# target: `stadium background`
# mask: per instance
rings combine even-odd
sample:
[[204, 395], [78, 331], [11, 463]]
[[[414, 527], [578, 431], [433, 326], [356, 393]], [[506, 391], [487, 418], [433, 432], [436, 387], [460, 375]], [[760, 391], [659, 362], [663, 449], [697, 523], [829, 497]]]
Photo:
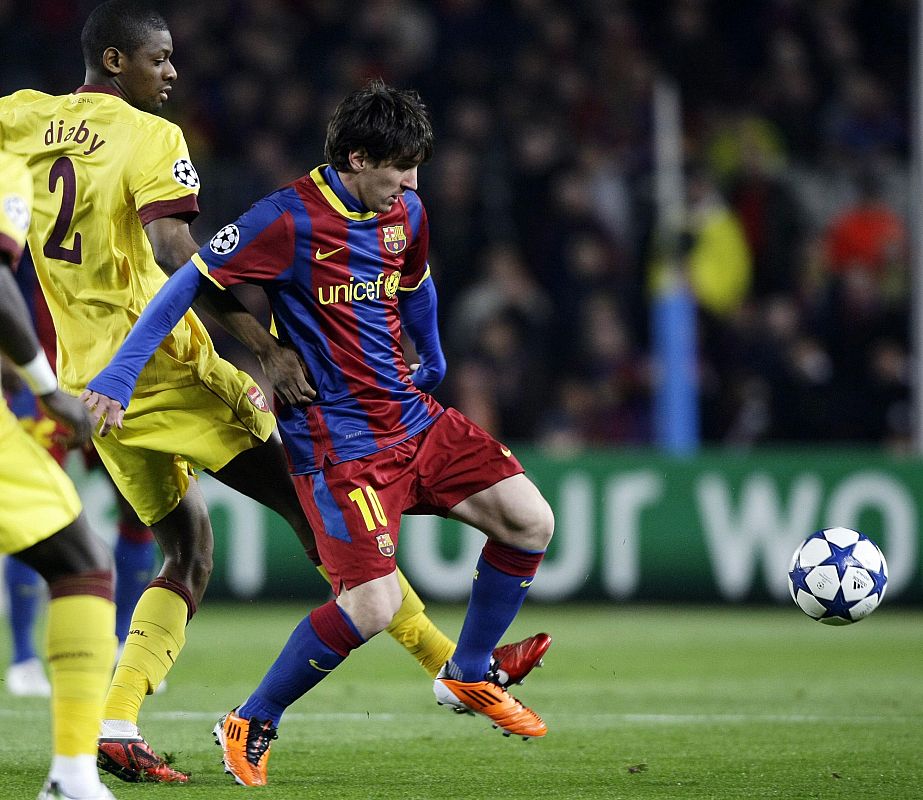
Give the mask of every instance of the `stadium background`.
[[[597, 599], [784, 601], [786, 563], [796, 543], [815, 528], [840, 523], [862, 528], [885, 547], [892, 573], [889, 601], [921, 602], [920, 477], [912, 410], [911, 283], [909, 231], [911, 45], [915, 4], [898, 0], [586, 2], [451, 0], [443, 2], [161, 2], [171, 26], [179, 77], [165, 114], [183, 127], [203, 184], [195, 236], [202, 242], [259, 196], [322, 161], [324, 123], [338, 98], [373, 74], [420, 91], [434, 114], [437, 154], [421, 171], [420, 191], [432, 219], [432, 266], [438, 287], [450, 376], [437, 393], [515, 447], [556, 508], [558, 535], [532, 595], [536, 600]], [[663, 78], [676, 84], [682, 104], [686, 210], [674, 253], [693, 277], [697, 312], [698, 448], [677, 458], [659, 448], [654, 415], [658, 370], [650, 329], [663, 243], [657, 224], [652, 89]], [[209, 482], [218, 540], [216, 574], [209, 596], [297, 598], [326, 591], [279, 520]], [[94, 2], [0, 2], [1, 92], [28, 86], [60, 94], [83, 82], [78, 30]], [[427, 598], [453, 600], [464, 598], [478, 535], [427, 519], [409, 521], [402, 539], [402, 565]], [[79, 486], [102, 527], [112, 515], [104, 484], [73, 466]], [[216, 331], [221, 350], [256, 374], [254, 360]], [[243, 300], [265, 315], [259, 293], [243, 292]]]

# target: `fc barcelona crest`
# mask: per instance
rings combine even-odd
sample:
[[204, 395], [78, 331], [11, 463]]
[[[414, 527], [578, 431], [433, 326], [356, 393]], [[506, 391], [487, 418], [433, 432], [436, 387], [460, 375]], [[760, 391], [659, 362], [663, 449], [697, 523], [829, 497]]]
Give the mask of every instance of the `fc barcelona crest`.
[[403, 225], [394, 225], [392, 226], [385, 226], [382, 228], [383, 242], [386, 250], [393, 254], [399, 254], [407, 247], [407, 239]]
[[395, 547], [390, 535], [390, 533], [386, 532], [381, 534], [376, 535], [377, 546], [381, 554], [386, 557], [392, 557], [395, 552]]

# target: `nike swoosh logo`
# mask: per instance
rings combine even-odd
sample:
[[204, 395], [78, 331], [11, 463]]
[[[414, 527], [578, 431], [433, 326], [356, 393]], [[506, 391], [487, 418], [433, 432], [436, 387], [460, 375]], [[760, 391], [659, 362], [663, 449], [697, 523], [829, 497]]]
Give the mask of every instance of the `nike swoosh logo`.
[[500, 449], [502, 454], [506, 457], [511, 457], [512, 454], [510, 449], [503, 447], [502, 445]]
[[527, 588], [531, 586], [533, 581], [531, 580], [525, 580], [520, 583], [520, 587], [523, 588]]
[[170, 662], [175, 664], [175, 660], [172, 654], [172, 650], [169, 649], [165, 651], [167, 656], [170, 660]]
[[315, 255], [316, 260], [321, 261], [326, 259], [330, 257], [344, 249], [344, 247], [340, 247], [325, 253], [321, 252], [320, 248], [317, 249]]
[[332, 672], [334, 668], [328, 669], [321, 667], [313, 658], [309, 660], [309, 665], [315, 669], [322, 672], [327, 673]]

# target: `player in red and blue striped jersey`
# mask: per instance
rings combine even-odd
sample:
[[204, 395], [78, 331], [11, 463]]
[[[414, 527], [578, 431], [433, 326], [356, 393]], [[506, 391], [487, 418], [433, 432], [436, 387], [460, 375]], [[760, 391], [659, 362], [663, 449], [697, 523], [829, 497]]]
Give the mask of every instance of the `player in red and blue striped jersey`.
[[[374, 81], [340, 103], [328, 127], [326, 153], [329, 163], [258, 202], [234, 224], [226, 226], [171, 278], [149, 305], [112, 363], [90, 382], [83, 398], [98, 419], [106, 417], [101, 433], [121, 424], [138, 374], [155, 347], [210, 281], [224, 288], [243, 282], [261, 285], [268, 296], [278, 337], [302, 357], [317, 397], [307, 406], [278, 405], [277, 412], [296, 488], [337, 597], [303, 619], [252, 696], [215, 726], [227, 770], [244, 785], [264, 785], [269, 746], [285, 709], [333, 670], [353, 650], [389, 624], [401, 601], [394, 560], [403, 513], [429, 512], [457, 518], [482, 530], [488, 538], [478, 563], [469, 606], [455, 652], [434, 681], [439, 703], [486, 715], [507, 734], [542, 737], [547, 731], [540, 717], [513, 698], [490, 672], [491, 651], [519, 611], [554, 529], [552, 512], [511, 451], [455, 410], [443, 408], [430, 394], [446, 372], [437, 328], [436, 293], [427, 262], [428, 222], [416, 190], [418, 167], [432, 152], [432, 129], [419, 96]], [[401, 331], [408, 332], [422, 363], [408, 367], [401, 348]]]
[[361, 209], [360, 202], [350, 197], [334, 167], [326, 165], [258, 202], [234, 224], [226, 226], [192, 259], [201, 272], [222, 288], [246, 281], [262, 284], [269, 296], [276, 331], [281, 340], [291, 344], [304, 359], [318, 394], [314, 403], [304, 407], [287, 405], [277, 408], [280, 429], [295, 475], [322, 469], [325, 462], [336, 463], [369, 455], [421, 432], [442, 412], [437, 402], [418, 388], [434, 388], [444, 372], [444, 361], [438, 348], [413, 377], [400, 349], [398, 303], [436, 304], [426, 257], [428, 234], [425, 212], [417, 194], [408, 191], [383, 214]]

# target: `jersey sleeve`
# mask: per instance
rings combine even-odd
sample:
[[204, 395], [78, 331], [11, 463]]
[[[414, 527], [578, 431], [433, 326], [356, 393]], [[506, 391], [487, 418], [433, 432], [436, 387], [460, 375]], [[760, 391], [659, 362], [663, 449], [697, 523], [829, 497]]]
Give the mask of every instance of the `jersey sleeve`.
[[412, 381], [421, 391], [432, 392], [439, 384], [445, 375], [447, 366], [439, 337], [436, 292], [432, 280], [423, 280], [416, 291], [402, 293], [399, 299], [399, 309], [402, 323], [410, 337], [420, 359], [420, 366], [412, 376]]
[[193, 257], [193, 261], [201, 272], [217, 285], [223, 288], [242, 283], [266, 284], [286, 280], [294, 265], [295, 243], [295, 225], [291, 212], [270, 197], [259, 201], [233, 223], [224, 226]]
[[179, 127], [170, 123], [157, 124], [141, 146], [137, 159], [137, 168], [132, 172], [129, 182], [129, 189], [134, 199], [138, 215], [143, 225], [163, 217], [178, 217], [188, 222], [193, 220], [198, 214], [197, 195], [200, 183], [196, 171], [191, 162], [183, 135]]
[[31, 216], [33, 196], [33, 186], [31, 177], [23, 162], [12, 156], [0, 153], [0, 206], [0, 251], [7, 255], [10, 264], [15, 270], [23, 251]]
[[198, 295], [206, 279], [188, 262], [175, 272], [147, 305], [125, 340], [108, 365], [88, 383], [87, 389], [117, 400], [123, 408], [127, 408], [141, 371], [164, 339], [189, 309]]
[[430, 275], [428, 260], [429, 236], [428, 217], [422, 204], [416, 194], [407, 195], [407, 219], [411, 237], [401, 275], [399, 289], [403, 292], [414, 292]]

